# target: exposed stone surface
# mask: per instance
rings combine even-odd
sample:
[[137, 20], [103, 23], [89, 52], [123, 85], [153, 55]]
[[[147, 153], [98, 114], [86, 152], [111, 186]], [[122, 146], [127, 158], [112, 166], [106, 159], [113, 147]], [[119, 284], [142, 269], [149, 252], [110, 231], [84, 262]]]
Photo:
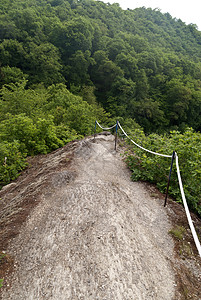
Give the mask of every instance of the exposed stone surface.
[[[17, 182], [1, 191], [3, 207], [1, 212], [2, 232], [2, 244], [9, 256], [15, 258], [14, 270], [8, 278], [2, 293], [2, 300], [51, 300], [84, 299], [88, 300], [131, 299], [139, 300], [200, 299], [198, 298], [186, 298], [177, 287], [178, 283], [178, 272], [182, 265], [179, 259], [175, 257], [174, 242], [168, 233], [172, 226], [168, 213], [159, 198], [151, 196], [148, 188], [142, 183], [131, 182], [130, 173], [121, 159], [119, 153], [114, 151], [114, 136], [98, 135], [94, 144], [92, 138], [73, 143], [46, 156], [38, 157], [38, 167], [33, 163], [34, 167], [27, 170], [27, 174], [22, 175]], [[198, 261], [194, 261], [194, 275], [199, 281], [200, 269]], [[19, 215], [26, 220], [21, 227]], [[6, 224], [12, 224], [6, 230]], [[16, 232], [11, 230], [16, 225]], [[7, 246], [6, 240], [11, 241]]]

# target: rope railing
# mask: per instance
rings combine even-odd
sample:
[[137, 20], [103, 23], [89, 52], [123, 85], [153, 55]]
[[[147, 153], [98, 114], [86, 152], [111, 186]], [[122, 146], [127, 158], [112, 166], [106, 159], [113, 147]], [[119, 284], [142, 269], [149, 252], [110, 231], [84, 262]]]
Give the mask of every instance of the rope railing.
[[110, 130], [114, 128], [115, 126], [116, 128], [116, 124], [108, 128], [105, 128], [101, 126], [98, 122], [97, 120], [96, 123], [102, 130]]
[[176, 153], [175, 152], [176, 156], [176, 163], [177, 173], [180, 189], [183, 202], [186, 214], [188, 220], [189, 226], [191, 230], [198, 252], [201, 258], [201, 245], [198, 238], [197, 234], [195, 230], [195, 228], [193, 224], [189, 210], [186, 199], [185, 194], [183, 188], [182, 180], [181, 178], [179, 166], [178, 157]]
[[145, 151], [150, 153], [156, 155], [164, 157], [170, 158], [173, 156], [171, 155], [167, 155], [151, 151], [141, 146], [132, 140], [126, 133], [121, 126], [119, 122], [118, 121], [118, 125], [121, 130], [126, 137], [134, 144], [138, 147]]
[[155, 152], [145, 148], [141, 146], [131, 139], [128, 135], [124, 130], [118, 120], [116, 124], [109, 128], [106, 128], [102, 127], [96, 120], [95, 127], [95, 131], [96, 129], [96, 123], [101, 129], [105, 130], [109, 130], [115, 127], [116, 127], [115, 147], [115, 151], [116, 149], [117, 132], [118, 128], [119, 128], [126, 137], [136, 146], [145, 151], [155, 155], [160, 156], [167, 158], [171, 158], [171, 164], [167, 189], [165, 203], [164, 207], [166, 204], [167, 196], [169, 185], [172, 170], [174, 158], [176, 161], [177, 175], [179, 183], [180, 190], [184, 207], [187, 218], [192, 235], [199, 254], [201, 258], [201, 245], [196, 232], [190, 213], [187, 203], [184, 191], [180, 172], [179, 165], [179, 161], [177, 153], [174, 151], [172, 155], [168, 155]]

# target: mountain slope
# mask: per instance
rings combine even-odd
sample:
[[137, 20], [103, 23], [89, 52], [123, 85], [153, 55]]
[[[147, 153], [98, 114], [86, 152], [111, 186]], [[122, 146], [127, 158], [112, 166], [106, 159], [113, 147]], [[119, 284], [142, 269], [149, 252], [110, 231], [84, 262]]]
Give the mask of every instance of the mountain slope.
[[46, 86], [58, 83], [64, 83], [74, 93], [82, 96], [85, 100], [89, 101], [96, 99], [112, 116], [135, 119], [147, 132], [174, 129], [184, 130], [188, 125], [197, 130], [201, 130], [200, 116], [201, 112], [201, 62], [201, 32], [197, 30], [195, 24], [187, 25], [179, 19], [173, 19], [169, 13], [163, 14], [158, 10], [141, 8], [123, 11], [118, 4], [106, 4], [100, 1], [88, 0], [50, 0], [20, 1], [16, 0], [7, 2], [3, 1], [0, 7], [1, 12], [0, 23], [0, 61], [1, 65], [0, 80], [0, 85], [20, 81], [24, 76], [28, 81], [28, 86], [34, 88], [41, 82]]

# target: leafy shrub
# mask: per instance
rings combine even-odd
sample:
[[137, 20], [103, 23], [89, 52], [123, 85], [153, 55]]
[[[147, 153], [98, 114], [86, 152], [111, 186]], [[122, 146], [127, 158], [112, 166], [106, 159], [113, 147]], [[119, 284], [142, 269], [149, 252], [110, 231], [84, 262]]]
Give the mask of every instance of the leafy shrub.
[[7, 184], [12, 180], [16, 179], [18, 176], [20, 171], [27, 165], [25, 159], [26, 153], [21, 154], [20, 150], [20, 146], [19, 142], [15, 141], [11, 142], [1, 142], [0, 145], [0, 187], [1, 187], [6, 184]]
[[0, 289], [3, 285], [3, 283], [4, 279], [0, 279]]
[[[23, 168], [26, 155], [44, 154], [63, 146], [67, 143], [75, 139], [81, 138], [85, 135], [91, 134], [94, 130], [94, 125], [96, 117], [102, 120], [107, 120], [108, 115], [101, 106], [96, 103], [90, 104], [83, 100], [82, 97], [74, 95], [68, 90], [64, 84], [57, 84], [46, 88], [41, 84], [34, 87], [34, 90], [26, 87], [27, 80], [23, 80], [18, 82], [4, 85], [0, 92], [0, 141], [1, 145], [0, 154], [1, 170], [0, 181], [1, 187], [17, 177], [19, 172]], [[7, 163], [4, 164], [5, 157], [7, 157]]]
[[[201, 216], [201, 188], [200, 184], [201, 180], [201, 168], [200, 164], [201, 158], [201, 134], [195, 132], [189, 128], [183, 134], [176, 131], [171, 132], [169, 136], [166, 134], [162, 136], [156, 134], [152, 134], [146, 137], [143, 132], [138, 129], [134, 131], [132, 137], [134, 141], [146, 148], [153, 151], [164, 154], [172, 155], [175, 150], [178, 156], [180, 169], [184, 190], [189, 207], [199, 215]], [[134, 181], [139, 180], [145, 180], [156, 184], [160, 191], [164, 193], [166, 190], [171, 160], [170, 158], [161, 157], [145, 152], [141, 149], [135, 146], [133, 148], [134, 154], [127, 155], [127, 163], [132, 172], [132, 178]], [[169, 192], [178, 202], [182, 202], [180, 190], [179, 188], [175, 164], [174, 163]]]
[[19, 145], [19, 149], [21, 153], [26, 153], [29, 155], [33, 154], [35, 149], [35, 142], [37, 135], [37, 130], [36, 126], [33, 122], [33, 120], [28, 117], [24, 114], [15, 115], [7, 114], [6, 119], [1, 122], [0, 127], [0, 140], [3, 141], [14, 142], [12, 141], [16, 140], [20, 143]]
[[61, 125], [56, 126], [56, 136], [61, 140], [62, 140], [64, 144], [65, 144], [73, 140], [82, 138], [82, 136], [77, 134], [77, 132], [73, 129], [71, 129], [67, 126], [63, 124], [59, 124]]

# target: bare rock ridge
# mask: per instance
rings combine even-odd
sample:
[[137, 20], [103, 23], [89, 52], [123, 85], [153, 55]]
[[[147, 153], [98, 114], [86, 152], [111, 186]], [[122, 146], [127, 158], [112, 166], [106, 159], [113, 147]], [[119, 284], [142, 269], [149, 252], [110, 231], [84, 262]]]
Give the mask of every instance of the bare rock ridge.
[[[174, 255], [174, 243], [168, 232], [171, 227], [166, 211], [159, 200], [151, 197], [143, 184], [131, 182], [130, 173], [121, 159], [119, 153], [114, 151], [114, 136], [98, 135], [94, 144], [93, 138], [87, 138], [81, 141], [71, 143], [68, 147], [57, 150], [46, 157], [38, 157], [38, 168], [32, 168], [19, 178], [19, 184], [12, 184], [1, 191], [3, 206], [0, 215], [5, 225], [2, 230], [2, 237], [11, 241], [4, 245], [9, 255], [15, 258], [14, 269], [1, 295], [3, 300], [54, 300], [80, 299], [93, 300], [126, 300], [131, 299], [138, 300], [168, 300], [175, 299], [176, 291], [176, 277], [173, 265]], [[26, 220], [20, 228], [19, 218]], [[16, 233], [11, 232], [14, 225]]]

